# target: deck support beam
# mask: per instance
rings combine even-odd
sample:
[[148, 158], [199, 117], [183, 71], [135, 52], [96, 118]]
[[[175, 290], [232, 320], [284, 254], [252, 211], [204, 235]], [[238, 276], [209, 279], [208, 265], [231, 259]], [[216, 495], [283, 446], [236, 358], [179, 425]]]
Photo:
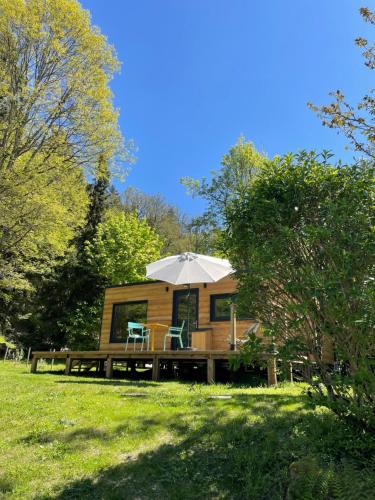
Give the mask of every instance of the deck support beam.
[[65, 375], [70, 375], [71, 373], [72, 363], [73, 359], [69, 356], [67, 356], [66, 360], [65, 371]]
[[277, 386], [277, 367], [276, 358], [277, 357], [273, 356], [267, 360], [267, 368], [268, 386]]
[[110, 356], [108, 356], [106, 363], [106, 378], [110, 379], [111, 378], [113, 377], [113, 358]]
[[294, 364], [290, 363], [288, 365], [288, 378], [291, 383], [293, 383], [294, 382], [293, 377], [293, 365]]
[[215, 359], [209, 358], [207, 358], [207, 383], [210, 384], [214, 384], [215, 382]]
[[30, 372], [32, 373], [36, 373], [37, 371], [37, 367], [39, 359], [40, 358], [38, 358], [34, 356], [33, 356], [31, 364], [31, 368]]
[[[31, 363], [31, 372], [36, 373], [39, 359], [57, 359], [66, 361], [65, 372], [68, 376], [71, 372], [74, 364], [80, 361], [84, 363], [88, 360], [97, 362], [102, 371], [105, 363], [105, 375], [108, 379], [113, 377], [113, 361], [125, 362], [132, 377], [136, 375], [136, 362], [143, 364], [152, 362], [152, 379], [156, 381], [160, 379], [161, 363], [170, 370], [173, 371], [174, 364], [182, 361], [207, 363], [207, 383], [211, 384], [215, 383], [216, 373], [215, 365], [216, 361], [227, 361], [233, 356], [240, 355], [235, 351], [217, 351], [213, 350], [197, 351], [164, 351], [160, 350], [152, 352], [148, 351], [127, 352], [105, 351], [58, 351], [54, 352], [48, 351], [34, 351]], [[267, 362], [267, 367], [268, 385], [273, 386], [277, 385], [277, 356], [264, 353], [264, 358]]]
[[154, 381], [158, 381], [160, 378], [160, 361], [158, 356], [154, 356], [153, 358], [152, 367], [152, 380]]

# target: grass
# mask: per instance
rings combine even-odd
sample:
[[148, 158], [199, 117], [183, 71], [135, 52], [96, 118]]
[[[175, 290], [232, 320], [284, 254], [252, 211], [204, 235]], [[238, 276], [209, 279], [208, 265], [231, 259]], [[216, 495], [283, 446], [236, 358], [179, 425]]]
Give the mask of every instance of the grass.
[[116, 380], [72, 376], [43, 372], [32, 375], [24, 364], [0, 361], [0, 498], [113, 499], [191, 499], [195, 498], [250, 499], [264, 499], [375, 498], [375, 465], [373, 441], [357, 432], [349, 430], [327, 410], [313, 407], [300, 385], [290, 385], [274, 388], [221, 385], [210, 386], [169, 381], [163, 382]]

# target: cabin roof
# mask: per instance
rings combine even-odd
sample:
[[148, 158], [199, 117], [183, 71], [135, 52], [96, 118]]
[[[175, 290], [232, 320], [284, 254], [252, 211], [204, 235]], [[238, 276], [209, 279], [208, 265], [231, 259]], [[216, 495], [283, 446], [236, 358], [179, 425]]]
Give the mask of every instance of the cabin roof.
[[[160, 283], [165, 283], [168, 287], [168, 285], [173, 286], [182, 286], [180, 285], [174, 285], [165, 281], [161, 280], [145, 280], [141, 281], [138, 281], [132, 282], [116, 285], [110, 285], [104, 288], [107, 289], [118, 288], [135, 286], [142, 285], [148, 285]], [[218, 281], [221, 281], [229, 277], [233, 279], [234, 277], [233, 275], [230, 275], [226, 276]]]
[[159, 283], [163, 283], [162, 282], [161, 280], [149, 280], [145, 281], [139, 281], [126, 283], [118, 285], [110, 285], [106, 287], [105, 288], [105, 289], [116, 288], [127, 287], [132, 286], [143, 285]]

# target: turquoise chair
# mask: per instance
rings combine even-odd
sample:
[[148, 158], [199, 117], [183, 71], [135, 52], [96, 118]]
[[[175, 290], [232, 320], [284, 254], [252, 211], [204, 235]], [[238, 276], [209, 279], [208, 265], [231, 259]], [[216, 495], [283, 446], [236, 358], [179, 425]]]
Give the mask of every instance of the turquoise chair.
[[128, 322], [128, 326], [127, 331], [128, 331], [128, 335], [126, 343], [126, 352], [128, 348], [129, 339], [133, 338], [134, 352], [137, 338], [142, 340], [141, 349], [143, 352], [143, 346], [145, 339], [147, 343], [147, 350], [149, 350], [150, 329], [146, 329], [142, 324], [133, 322]]
[[164, 342], [163, 346], [164, 348], [164, 352], [166, 349], [166, 341], [167, 337], [177, 338], [179, 339], [180, 347], [183, 348], [182, 334], [185, 322], [185, 319], [180, 327], [170, 327], [164, 337]]

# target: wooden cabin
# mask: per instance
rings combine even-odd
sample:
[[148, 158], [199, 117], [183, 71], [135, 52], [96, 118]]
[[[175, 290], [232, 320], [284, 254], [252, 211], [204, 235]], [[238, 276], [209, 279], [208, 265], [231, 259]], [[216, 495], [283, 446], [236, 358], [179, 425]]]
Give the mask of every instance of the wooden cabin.
[[[151, 281], [108, 287], [105, 292], [99, 351], [83, 351], [33, 352], [31, 372], [36, 373], [39, 359], [65, 359], [65, 373], [69, 375], [74, 366], [89, 362], [101, 371], [105, 370], [106, 378], [112, 378], [114, 363], [126, 363], [126, 369], [135, 370], [137, 366], [152, 366], [152, 380], [159, 380], [161, 369], [169, 371], [174, 362], [179, 366], [206, 365], [207, 383], [215, 382], [216, 364], [227, 364], [229, 359], [238, 352], [231, 352], [235, 339], [240, 340], [254, 324], [254, 320], [238, 318], [233, 321], [233, 297], [236, 293], [237, 283], [233, 277], [226, 277], [215, 283], [204, 283], [191, 285], [190, 292], [186, 285], [173, 285], [159, 281]], [[127, 351], [126, 346], [128, 322], [142, 323], [151, 330], [149, 350], [138, 342], [134, 344], [132, 338]], [[190, 334], [188, 338], [186, 327], [183, 334], [183, 346], [190, 349], [177, 349], [177, 339], [167, 338], [166, 350], [163, 349], [163, 342], [169, 326], [180, 326], [184, 319], [186, 323], [189, 300]], [[277, 385], [276, 356], [266, 356], [268, 385]]]
[[[131, 283], [121, 286], [114, 286], [106, 289], [102, 320], [100, 343], [100, 351], [123, 351], [127, 336], [127, 322], [132, 321], [146, 324], [151, 330], [151, 350], [162, 350], [164, 337], [169, 326], [180, 326], [185, 318], [185, 327], [183, 335], [184, 347], [190, 345], [193, 350], [206, 351], [223, 351], [230, 350], [233, 339], [233, 320], [231, 323], [231, 299], [236, 292], [236, 280], [231, 277], [226, 277], [215, 283], [204, 283], [191, 285], [190, 294], [186, 285], [172, 285], [166, 282], [154, 281]], [[236, 319], [236, 338], [240, 338], [254, 322], [250, 319]], [[186, 324], [188, 300], [190, 315], [190, 339], [188, 342]], [[173, 349], [177, 347], [173, 339], [168, 338], [167, 349]], [[129, 349], [140, 350], [140, 345], [133, 346], [130, 342]]]

